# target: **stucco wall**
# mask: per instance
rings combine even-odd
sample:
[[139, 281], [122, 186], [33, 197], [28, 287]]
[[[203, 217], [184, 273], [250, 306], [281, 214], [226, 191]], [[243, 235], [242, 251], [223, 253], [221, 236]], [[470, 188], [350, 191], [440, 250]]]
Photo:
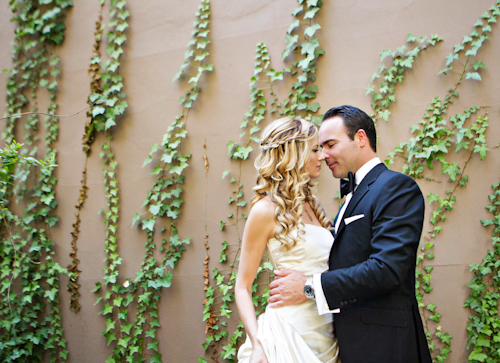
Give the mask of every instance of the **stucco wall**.
[[[285, 46], [284, 40], [296, 0], [212, 0], [210, 61], [215, 68], [202, 85], [202, 93], [190, 113], [187, 128], [189, 134], [183, 151], [193, 153], [186, 172], [185, 201], [178, 225], [181, 236], [193, 238], [174, 273], [171, 288], [163, 290], [160, 307], [159, 347], [165, 362], [194, 362], [203, 352], [205, 324], [202, 320], [204, 248], [205, 233], [209, 235], [211, 269], [216, 266], [222, 241], [236, 241], [235, 231], [220, 232], [220, 222], [230, 213], [227, 201], [232, 189], [227, 180], [221, 180], [221, 173], [231, 166], [226, 149], [227, 141], [238, 139], [240, 122], [249, 106], [249, 84], [252, 74], [256, 42], [265, 42], [270, 50], [274, 69], [282, 69], [281, 53]], [[458, 75], [436, 75], [444, 67], [446, 55], [471, 32], [474, 22], [493, 4], [494, 0], [419, 0], [326, 0], [317, 17], [320, 26], [319, 41], [326, 54], [318, 61], [317, 82], [322, 113], [336, 105], [353, 104], [371, 113], [370, 98], [365, 95], [365, 88], [380, 64], [379, 52], [384, 49], [395, 49], [405, 43], [408, 32], [417, 35], [439, 34], [445, 41], [421, 54], [396, 91], [397, 101], [390, 109], [392, 113], [389, 123], [378, 122], [379, 154], [383, 160], [399, 142], [410, 139], [410, 126], [420, 121], [432, 98], [437, 95], [444, 97]], [[116, 156], [120, 191], [119, 252], [123, 260], [120, 278], [134, 278], [142, 259], [145, 234], [130, 226], [133, 215], [139, 210], [153, 179], [142, 165], [152, 145], [161, 141], [161, 137], [181, 109], [178, 102], [186, 83], [171, 82], [182, 63], [199, 2], [195, 0], [147, 1], [130, 0], [127, 5], [131, 14], [121, 67], [129, 107], [114, 132], [113, 147]], [[426, 302], [435, 302], [443, 316], [440, 325], [454, 337], [449, 362], [455, 363], [467, 361], [465, 325], [470, 311], [462, 307], [469, 292], [465, 285], [470, 282], [469, 263], [480, 263], [491, 243], [491, 230], [482, 227], [478, 219], [491, 217], [485, 209], [491, 185], [500, 180], [499, 148], [491, 150], [482, 162], [476, 154], [467, 168], [470, 181], [467, 187], [456, 192], [457, 202], [436, 241], [432, 293], [424, 298]], [[104, 226], [101, 210], [105, 205], [99, 145], [103, 138], [98, 138], [88, 162], [88, 198], [82, 211], [78, 255], [81, 262], [81, 310], [77, 315], [69, 310], [69, 295], [63, 287], [60, 296], [70, 362], [103, 362], [110, 350], [101, 334], [105, 324], [92, 292], [95, 282], [102, 281]], [[98, 1], [77, 1], [66, 17], [66, 39], [57, 51], [62, 61], [58, 101], [60, 114], [70, 114], [85, 107], [90, 88], [90, 78], [87, 72], [92, 50], [94, 26], [99, 10]], [[70, 236], [85, 158], [80, 146], [86, 117], [83, 113], [60, 121], [57, 194], [59, 222], [51, 231], [58, 262], [64, 267], [70, 263]], [[482, 72], [483, 81], [465, 81], [450, 113], [460, 112], [473, 105], [489, 105], [490, 126], [486, 137], [490, 148], [500, 143], [500, 36], [497, 24], [492, 24], [493, 31], [477, 57], [489, 67]], [[14, 25], [9, 20], [8, 0], [0, 0], [0, 69], [9, 68]], [[317, 193], [329, 215], [334, 216], [338, 209], [338, 202], [332, 198], [338, 190], [338, 182], [324, 167]], [[438, 170], [434, 176], [443, 183], [418, 182], [425, 196], [430, 192], [442, 194], [450, 187]], [[249, 201], [255, 176], [251, 161], [246, 161], [243, 169], [245, 193]], [[5, 100], [7, 73], [0, 75], [0, 100]], [[462, 151], [452, 158], [462, 166], [469, 154]], [[286, 80], [278, 92], [282, 98], [289, 86]], [[206, 153], [210, 167], [207, 174], [202, 156]], [[428, 206], [424, 231], [428, 230], [430, 210]], [[0, 114], [5, 112], [5, 102], [0, 102]], [[67, 285], [67, 278], [63, 277], [61, 287]], [[40, 108], [45, 109], [42, 96]]]

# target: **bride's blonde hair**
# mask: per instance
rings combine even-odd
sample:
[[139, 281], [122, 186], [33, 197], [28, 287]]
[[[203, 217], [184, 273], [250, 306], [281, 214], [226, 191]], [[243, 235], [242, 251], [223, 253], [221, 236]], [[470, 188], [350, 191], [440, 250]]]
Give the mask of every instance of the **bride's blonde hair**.
[[[302, 220], [303, 212], [303, 202], [308, 202], [322, 226], [331, 229], [331, 223], [320, 203], [313, 195], [311, 189], [314, 185], [307, 170], [310, 157], [310, 144], [318, 135], [318, 131], [315, 125], [300, 118], [286, 117], [274, 121], [264, 129], [260, 143], [262, 151], [255, 161], [255, 166], [258, 172], [257, 185], [253, 188], [254, 194], [251, 205], [269, 195], [271, 199], [277, 206], [275, 212], [275, 220], [280, 228], [272, 236], [282, 243], [282, 248], [288, 249], [294, 246], [304, 233]], [[295, 229], [299, 230], [296, 236], [291, 232]]]

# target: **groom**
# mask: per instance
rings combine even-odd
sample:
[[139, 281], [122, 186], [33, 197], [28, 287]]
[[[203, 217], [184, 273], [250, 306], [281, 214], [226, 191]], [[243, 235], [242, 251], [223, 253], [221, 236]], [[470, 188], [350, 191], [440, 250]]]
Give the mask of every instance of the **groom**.
[[325, 115], [319, 133], [319, 139], [326, 162], [335, 178], [346, 178], [351, 175], [353, 191], [347, 191], [346, 199], [334, 223], [334, 240], [329, 259], [329, 271], [308, 278], [299, 272], [292, 270], [281, 270], [274, 273], [280, 277], [272, 282], [269, 301], [271, 308], [298, 304], [309, 298], [316, 298], [319, 314], [335, 312], [334, 323], [342, 363], [432, 363], [415, 296], [415, 267], [417, 250], [421, 234], [424, 215], [424, 201], [419, 187], [410, 177], [388, 170], [376, 155], [376, 132], [372, 119], [360, 109], [352, 106], [340, 106], [329, 110]]

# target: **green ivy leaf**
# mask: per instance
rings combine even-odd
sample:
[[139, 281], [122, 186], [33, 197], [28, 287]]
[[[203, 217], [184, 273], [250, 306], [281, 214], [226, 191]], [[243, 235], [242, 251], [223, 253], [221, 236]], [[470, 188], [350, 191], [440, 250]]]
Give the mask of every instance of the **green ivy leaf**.
[[301, 53], [310, 55], [310, 54], [314, 55], [314, 51], [319, 45], [319, 43], [317, 39], [314, 39], [310, 42], [306, 42], [301, 44]]
[[310, 103], [307, 107], [307, 110], [313, 112], [317, 112], [319, 110], [320, 106], [320, 104], [316, 102], [315, 102], [311, 104]]
[[294, 29], [299, 26], [300, 22], [301, 21], [297, 20], [295, 21], [291, 24], [290, 25], [287, 31], [288, 34], [291, 34]]
[[46, 194], [42, 196], [41, 196], [40, 200], [45, 204], [49, 206], [54, 198], [54, 195], [52, 194]]
[[127, 324], [122, 324], [120, 327], [120, 331], [125, 334], [128, 335], [130, 335], [130, 331], [133, 326], [133, 324], [131, 323], [125, 323]]
[[466, 74], [466, 79], [471, 79], [475, 80], [480, 81], [482, 80], [481, 75], [480, 77], [479, 73], [475, 72], [470, 72]]
[[292, 16], [294, 16], [294, 17], [302, 11], [303, 11], [303, 7], [302, 5], [296, 8], [292, 11]]
[[316, 23], [310, 26], [305, 29], [304, 33], [306, 36], [313, 37], [315, 33], [318, 29], [321, 29], [321, 26], [318, 24]]
[[169, 169], [171, 173], [181, 175], [183, 170], [188, 166], [188, 164], [184, 162], [180, 162], [178, 166], [170, 164], [169, 167]]
[[413, 33], [408, 33], [406, 42], [408, 43], [411, 42], [415, 42], [417, 39], [414, 35]]
[[117, 124], [115, 122], [112, 118], [108, 118], [106, 121], [105, 125], [105, 129], [107, 130], [113, 126]]
[[144, 220], [142, 223], [142, 230], [149, 229], [147, 230], [154, 231], [154, 228], [156, 220], [154, 219], [150, 219], [148, 220]]
[[198, 67], [198, 70], [205, 71], [213, 71], [213, 65], [211, 64], [208, 64]]
[[233, 158], [238, 159], [246, 160], [249, 156], [250, 152], [254, 149], [250, 146], [247, 147], [239, 146], [238, 145], [237, 150], [233, 155]]
[[95, 106], [92, 111], [92, 116], [95, 118], [97, 115], [104, 114], [105, 110], [105, 108], [101, 106]]
[[113, 309], [113, 306], [111, 304], [107, 303], [103, 308], [101, 311], [102, 315], [106, 315], [112, 313]]
[[458, 60], [458, 54], [451, 54], [450, 52], [446, 58], [446, 66], [449, 66], [454, 60]]
[[304, 19], [313, 19], [315, 15], [319, 10], [321, 8], [317, 7], [313, 7], [306, 12], [304, 16]]
[[115, 325], [116, 321], [114, 321], [110, 318], [108, 318], [106, 322], [106, 333], [110, 331], [111, 330], [115, 329]]
[[44, 296], [44, 297], [48, 297], [51, 301], [54, 301], [56, 296], [58, 292], [58, 289], [56, 288], [52, 288], [54, 289], [47, 290], [45, 291]]
[[124, 22], [120, 24], [116, 27], [116, 30], [120, 32], [124, 32], [126, 28], [130, 27], [129, 26], [127, 22]]
[[164, 277], [160, 277], [155, 280], [152, 280], [148, 281], [148, 286], [154, 288], [154, 289], [158, 289], [162, 287], [167, 288], [171, 286], [171, 279], [173, 275], [167, 272], [166, 272]]
[[107, 342], [108, 347], [112, 342], [116, 340], [116, 335], [117, 334], [110, 331], [103, 335], [105, 338], [106, 336]]
[[157, 340], [153, 340], [152, 342], [147, 344], [147, 349], [150, 349], [155, 351], [158, 352], [158, 342]]
[[158, 215], [158, 212], [159, 214], [161, 208], [161, 204], [159, 203], [160, 204], [152, 205], [149, 207], [150, 214], [151, 213], [154, 215]]
[[474, 348], [474, 349], [469, 356], [468, 359], [469, 362], [475, 361], [482, 362], [487, 362], [485, 361], [489, 358], [488, 357], [486, 354], [482, 353], [482, 351], [480, 347], [476, 347], [478, 348]]
[[291, 49], [294, 45], [294, 44], [298, 42], [298, 35], [293, 35], [295, 36], [286, 36], [285, 39], [286, 43], [286, 47], [287, 49]]
[[61, 8], [57, 7], [54, 7], [53, 9], [46, 11], [43, 15], [41, 19], [44, 21], [46, 21], [50, 19], [55, 18], [57, 14], [58, 14], [61, 12]]
[[117, 345], [121, 346], [125, 348], [129, 347], [128, 346], [128, 344], [131, 338], [130, 336], [125, 336], [124, 338], [120, 338], [117, 343]]

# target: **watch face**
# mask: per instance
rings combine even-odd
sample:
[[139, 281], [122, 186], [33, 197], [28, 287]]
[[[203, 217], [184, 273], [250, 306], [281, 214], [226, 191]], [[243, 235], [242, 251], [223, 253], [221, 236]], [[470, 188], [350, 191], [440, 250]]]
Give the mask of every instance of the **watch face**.
[[312, 287], [310, 286], [305, 286], [303, 290], [306, 296], [310, 297], [314, 295], [314, 291]]

